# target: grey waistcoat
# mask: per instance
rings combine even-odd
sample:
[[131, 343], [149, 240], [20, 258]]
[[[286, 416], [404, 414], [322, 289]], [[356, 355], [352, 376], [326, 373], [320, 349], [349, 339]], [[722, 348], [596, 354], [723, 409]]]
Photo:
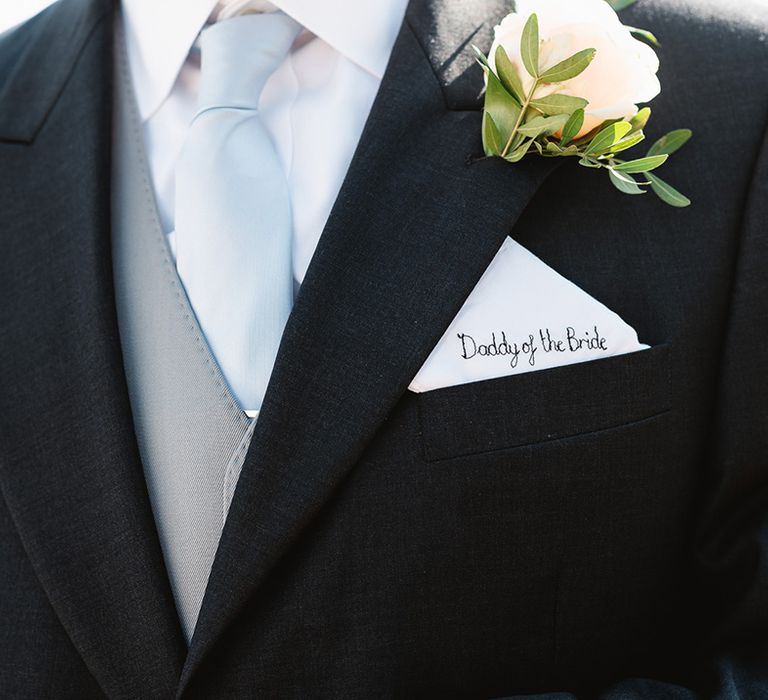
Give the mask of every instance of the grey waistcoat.
[[122, 32], [117, 28], [112, 197], [113, 264], [119, 329], [134, 424], [153, 512], [179, 616], [187, 639], [191, 638], [227, 512], [255, 423], [239, 409], [200, 329], [176, 271], [159, 219], [145, 154], [141, 126], [129, 74]]

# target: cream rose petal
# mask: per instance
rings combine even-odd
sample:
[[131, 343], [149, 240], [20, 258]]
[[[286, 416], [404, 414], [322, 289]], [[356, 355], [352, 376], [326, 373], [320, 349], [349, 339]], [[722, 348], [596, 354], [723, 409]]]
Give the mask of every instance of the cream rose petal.
[[659, 65], [656, 53], [646, 44], [636, 39], [621, 23], [617, 15], [604, 0], [518, 0], [516, 12], [509, 14], [495, 29], [495, 37], [489, 57], [491, 65], [495, 67], [495, 53], [498, 46], [503, 46], [519, 73], [526, 93], [530, 90], [533, 80], [524, 68], [520, 54], [520, 44], [523, 28], [530, 14], [536, 12], [539, 22], [541, 68], [546, 69], [582, 49], [595, 47], [596, 55], [589, 67], [578, 76], [561, 84], [539, 86], [537, 96], [558, 93], [581, 97], [589, 101], [585, 114], [585, 123], [579, 135], [585, 134], [605, 119], [628, 118], [636, 113], [638, 103], [648, 102], [661, 92], [656, 73]]

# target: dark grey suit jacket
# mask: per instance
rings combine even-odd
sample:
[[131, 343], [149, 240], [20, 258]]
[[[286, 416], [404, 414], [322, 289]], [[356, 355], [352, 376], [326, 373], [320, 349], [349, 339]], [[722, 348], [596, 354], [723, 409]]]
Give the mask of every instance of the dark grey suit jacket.
[[[5, 698], [486, 697], [549, 693], [546, 698], [768, 698], [768, 151], [763, 143], [768, 107], [768, 44], [765, 6], [676, 0], [642, 0], [625, 15], [625, 23], [654, 29], [661, 39], [663, 93], [655, 102], [651, 138], [673, 127], [691, 126], [696, 138], [664, 169], [694, 200], [686, 211], [667, 207], [653, 197], [622, 197], [601, 174], [533, 157], [513, 167], [497, 159], [480, 160], [480, 76], [468, 45], [489, 46], [493, 24], [510, 8], [493, 0], [412, 0], [368, 124], [289, 320], [271, 383], [218, 552], [194, 637], [187, 651], [179, 628], [144, 485], [122, 367], [111, 276], [109, 221], [113, 1], [63, 0], [0, 42], [0, 695]], [[413, 395], [407, 386], [508, 234], [627, 320], [652, 347], [650, 351]]]

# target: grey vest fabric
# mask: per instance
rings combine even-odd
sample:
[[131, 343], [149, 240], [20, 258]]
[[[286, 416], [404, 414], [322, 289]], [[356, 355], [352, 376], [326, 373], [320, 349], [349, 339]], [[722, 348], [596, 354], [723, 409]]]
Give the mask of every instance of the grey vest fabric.
[[159, 219], [145, 155], [140, 120], [132, 88], [122, 33], [117, 29], [112, 198], [113, 262], [118, 320], [131, 407], [148, 490], [177, 609], [187, 640], [191, 638], [222, 529], [255, 423], [237, 405], [199, 327], [178, 276]]

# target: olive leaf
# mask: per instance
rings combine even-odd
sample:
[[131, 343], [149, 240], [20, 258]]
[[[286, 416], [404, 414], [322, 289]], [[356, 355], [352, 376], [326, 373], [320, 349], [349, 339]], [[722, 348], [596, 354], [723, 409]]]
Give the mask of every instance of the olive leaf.
[[[497, 130], [500, 148], [492, 153], [486, 153], [486, 155], [495, 155], [501, 152], [504, 143], [512, 132], [519, 116], [521, 108], [515, 99], [508, 93], [494, 73], [488, 69], [487, 74], [487, 84], [484, 108], [484, 112], [491, 116]], [[483, 133], [485, 140], [485, 129]]]
[[692, 131], [689, 129], [678, 129], [670, 132], [655, 142], [650, 148], [647, 155], [652, 156], [662, 154], [672, 154], [684, 145], [692, 137]]
[[618, 12], [634, 4], [637, 0], [605, 0], [614, 10], [614, 11]]
[[531, 144], [535, 139], [529, 139], [513, 150], [503, 158], [507, 161], [513, 163], [517, 162], [523, 158], [527, 153]]
[[542, 134], [547, 135], [551, 134], [563, 128], [568, 119], [568, 115], [561, 114], [550, 116], [539, 116], [535, 117], [526, 123], [518, 127], [518, 132], [523, 135], [534, 139]]
[[592, 160], [586, 156], [581, 156], [583, 157], [579, 160], [579, 164], [586, 167], [597, 169], [604, 167], [601, 163]]
[[532, 99], [529, 104], [536, 109], [546, 115], [566, 114], [571, 115], [575, 110], [582, 109], [588, 104], [587, 100], [582, 98], [559, 94], [553, 94], [544, 97]]
[[486, 156], [492, 156], [499, 153], [501, 149], [501, 139], [498, 128], [492, 118], [488, 111], [484, 111], [482, 123], [482, 136], [484, 152]]
[[520, 104], [525, 100], [525, 95], [522, 83], [516, 67], [510, 60], [504, 48], [500, 46], [496, 49], [495, 60], [495, 64], [498, 77], [505, 89], [517, 99]]
[[627, 173], [645, 173], [658, 167], [664, 163], [670, 157], [666, 154], [641, 158], [621, 163], [613, 166], [615, 170]]
[[563, 147], [559, 143], [549, 140], [546, 143], [546, 149], [549, 154], [558, 156], [563, 155], [574, 156], [579, 154], [578, 147], [574, 145]]
[[585, 114], [583, 109], [576, 109], [566, 123], [563, 128], [560, 142], [561, 146], [566, 146], [578, 133], [582, 129]]
[[587, 133], [573, 140], [576, 145], [588, 145], [595, 137], [599, 133], [606, 128], [612, 125], [622, 121], [622, 118], [612, 119], [603, 121]]
[[631, 125], [627, 122], [621, 121], [609, 125], [600, 131], [591, 141], [585, 151], [587, 155], [599, 153], [607, 149], [625, 136], [631, 129]]
[[625, 27], [631, 33], [640, 37], [644, 39], [651, 44], [655, 46], [660, 47], [661, 45], [658, 39], [651, 31], [635, 27], [625, 25]]
[[637, 114], [630, 119], [631, 132], [641, 131], [647, 123], [651, 115], [651, 109], [648, 107], [644, 107], [637, 112]]
[[476, 60], [484, 69], [491, 70], [488, 60], [486, 56], [476, 45], [472, 44], [471, 47], [475, 55]]
[[541, 83], [552, 83], [563, 82], [577, 76], [585, 70], [590, 64], [596, 54], [596, 49], [592, 48], [588, 48], [580, 51], [573, 55], [556, 64], [544, 72], [539, 78]]
[[521, 38], [521, 56], [525, 67], [530, 76], [534, 78], [538, 78], [539, 60], [539, 37], [538, 20], [537, 16], [534, 12], [528, 19], [524, 27]]
[[606, 148], [606, 153], [614, 154], [629, 149], [645, 139], [645, 135], [641, 132], [637, 132], [633, 133], [630, 131], [628, 136], [619, 140], [607, 149]]
[[626, 173], [617, 172], [612, 168], [608, 168], [609, 178], [612, 184], [622, 193], [635, 195], [640, 194], [645, 194], [645, 191], [637, 184], [636, 180]]
[[672, 206], [681, 208], [689, 206], [692, 202], [688, 198], [673, 187], [657, 176], [651, 173], [644, 173], [650, 182], [653, 192], [664, 202]]

